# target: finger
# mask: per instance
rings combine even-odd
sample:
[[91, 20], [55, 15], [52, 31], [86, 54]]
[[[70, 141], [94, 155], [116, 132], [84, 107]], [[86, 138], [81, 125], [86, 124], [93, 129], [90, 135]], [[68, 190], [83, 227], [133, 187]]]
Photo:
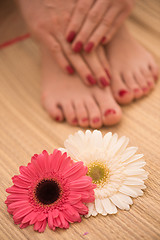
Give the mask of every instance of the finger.
[[111, 79], [111, 72], [108, 60], [107, 59], [104, 49], [102, 46], [98, 46], [96, 49], [96, 52], [99, 59], [107, 75], [109, 79], [110, 81]]
[[112, 25], [114, 21], [118, 15], [120, 10], [122, 10], [118, 8], [120, 7], [111, 7], [107, 12], [105, 16], [103, 18], [100, 24], [93, 33], [86, 44], [84, 48], [85, 51], [88, 52], [88, 47], [90, 42], [92, 42], [94, 46], [89, 52], [95, 48], [97, 47], [97, 46], [101, 41], [104, 35], [105, 37], [106, 35], [106, 34], [112, 27]]
[[49, 33], [41, 31], [40, 34], [40, 40], [49, 50], [54, 57], [54, 58], [62, 69], [66, 72], [70, 74], [72, 74], [74, 73], [74, 69], [72, 67], [70, 63], [65, 56], [62, 49], [60, 45], [53, 36]]
[[96, 77], [97, 82], [99, 86], [103, 88], [108, 86], [109, 84], [109, 79], [106, 75], [106, 73], [101, 63], [98, 58], [98, 56], [97, 56], [95, 51], [90, 54], [86, 54], [85, 52], [83, 53], [82, 54], [87, 63], [93, 72]]
[[[93, 6], [88, 13], [87, 17], [84, 24], [72, 44], [72, 49], [76, 52], [80, 52], [83, 47], [83, 44], [86, 42], [96, 26], [97, 26], [103, 17], [103, 14], [104, 16], [106, 10], [110, 3], [110, 1], [98, 0]], [[87, 52], [90, 52], [91, 50], [94, 46], [93, 42], [89, 42], [87, 48]]]
[[95, 0], [78, 0], [78, 2], [76, 6], [75, 10], [73, 14], [73, 16], [71, 16], [71, 20], [67, 29], [66, 34], [66, 39], [70, 44], [74, 39], [74, 38], [78, 32], [86, 16], [94, 1]]

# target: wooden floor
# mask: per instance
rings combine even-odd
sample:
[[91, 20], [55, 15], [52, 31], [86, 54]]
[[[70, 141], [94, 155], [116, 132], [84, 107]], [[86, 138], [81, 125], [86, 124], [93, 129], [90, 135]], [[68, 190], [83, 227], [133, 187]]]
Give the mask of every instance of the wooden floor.
[[[22, 230], [16, 225], [14, 225], [12, 217], [8, 214], [6, 206], [4, 203], [7, 195], [5, 189], [12, 185], [11, 178], [13, 175], [18, 174], [18, 169], [20, 165], [26, 165], [34, 153], [40, 153], [44, 149], [48, 150], [51, 154], [54, 148], [63, 146], [63, 142], [68, 135], [78, 130], [80, 128], [70, 126], [66, 123], [59, 124], [54, 122], [41, 107], [40, 100], [40, 60], [37, 48], [30, 38], [0, 50], [0, 165], [0, 197], [1, 201], [0, 218], [0, 240], [23, 240], [30, 239], [43, 240], [54, 239], [78, 240], [82, 239], [91, 240], [123, 240], [160, 239], [160, 199], [158, 191], [160, 190], [160, 102], [160, 81], [157, 85], [156, 88], [149, 96], [131, 104], [123, 108], [123, 119], [119, 125], [112, 127], [101, 129], [104, 134], [108, 131], [117, 132], [120, 136], [125, 135], [130, 137], [130, 146], [134, 145], [139, 147], [139, 153], [144, 153], [147, 164], [146, 169], [150, 174], [146, 184], [147, 188], [143, 197], [134, 200], [134, 204], [129, 211], [119, 211], [115, 216], [99, 216], [95, 218], [85, 219], [80, 223], [72, 224], [68, 230], [59, 229], [53, 232], [47, 228], [45, 232], [41, 234], [34, 232], [32, 226]], [[139, 0], [133, 14], [128, 22], [129, 27], [131, 31], [135, 36], [155, 57], [160, 65], [160, 45], [158, 32], [160, 21], [159, 15], [160, 9], [160, 4], [159, 0]], [[7, 0], [0, 4], [0, 44], [20, 35], [27, 33], [27, 30], [16, 9], [12, 1]], [[85, 231], [89, 234], [84, 235]]]

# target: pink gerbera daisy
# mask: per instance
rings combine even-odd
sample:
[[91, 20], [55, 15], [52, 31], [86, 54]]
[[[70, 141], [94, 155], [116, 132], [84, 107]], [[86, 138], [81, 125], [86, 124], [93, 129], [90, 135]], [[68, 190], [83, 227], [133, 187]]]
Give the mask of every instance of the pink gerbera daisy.
[[8, 212], [13, 215], [13, 217], [15, 224], [20, 224], [20, 228], [24, 228], [30, 225], [34, 224], [34, 229], [42, 233], [45, 229], [48, 221], [49, 228], [55, 230], [56, 227], [64, 228], [68, 228], [70, 223], [81, 221], [81, 215], [87, 214], [88, 208], [82, 203], [86, 203], [94, 201], [94, 193], [93, 188], [96, 186], [92, 183], [92, 179], [86, 175], [88, 169], [83, 164], [83, 162], [74, 163], [66, 153], [62, 154], [57, 148], [50, 156], [45, 150], [39, 155], [35, 154], [32, 158], [30, 163], [26, 166], [22, 166], [19, 168], [20, 174], [16, 175], [12, 178], [14, 185], [6, 190], [10, 194], [7, 198], [6, 203], [8, 207]]

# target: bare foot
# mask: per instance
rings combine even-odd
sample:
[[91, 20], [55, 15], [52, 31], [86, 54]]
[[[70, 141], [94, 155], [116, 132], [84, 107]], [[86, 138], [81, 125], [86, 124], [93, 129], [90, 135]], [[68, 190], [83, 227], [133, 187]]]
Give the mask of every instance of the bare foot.
[[113, 39], [106, 48], [107, 57], [109, 61], [112, 71], [112, 78], [111, 83], [112, 89], [114, 96], [118, 103], [122, 104], [126, 104], [130, 103], [133, 99], [137, 99], [143, 96], [148, 94], [155, 86], [155, 82], [158, 78], [158, 68], [152, 56], [132, 37], [124, 25], [117, 33]]
[[82, 127], [86, 127], [99, 128], [103, 125], [111, 125], [115, 124], [119, 122], [122, 116], [121, 109], [112, 96], [111, 89], [108, 87], [104, 89], [101, 89], [96, 86], [92, 87], [86, 87], [79, 78], [76, 74], [72, 76], [65, 74], [60, 68], [47, 50], [43, 49], [42, 52], [42, 70], [43, 74], [42, 89], [42, 103], [45, 108], [52, 117], [57, 121], [63, 121], [65, 118], [69, 124], [74, 125], [78, 125]]

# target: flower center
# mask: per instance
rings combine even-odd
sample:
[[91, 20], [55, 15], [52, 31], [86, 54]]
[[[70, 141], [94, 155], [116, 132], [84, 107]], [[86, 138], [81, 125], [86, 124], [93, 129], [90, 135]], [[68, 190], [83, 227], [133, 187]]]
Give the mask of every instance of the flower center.
[[100, 162], [93, 162], [95, 163], [91, 163], [88, 167], [88, 171], [87, 175], [91, 177], [93, 182], [94, 183], [99, 185], [100, 186], [104, 185], [104, 184], [106, 181], [108, 177], [109, 171], [109, 170], [106, 166], [106, 165]]
[[43, 179], [43, 180], [39, 182], [35, 189], [35, 196], [38, 202], [44, 205], [49, 205], [55, 202], [60, 198], [61, 194], [62, 191], [60, 186], [57, 181], [56, 181], [52, 179]]

